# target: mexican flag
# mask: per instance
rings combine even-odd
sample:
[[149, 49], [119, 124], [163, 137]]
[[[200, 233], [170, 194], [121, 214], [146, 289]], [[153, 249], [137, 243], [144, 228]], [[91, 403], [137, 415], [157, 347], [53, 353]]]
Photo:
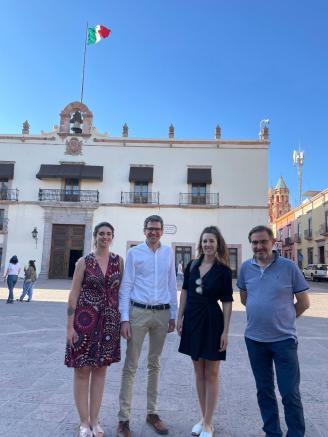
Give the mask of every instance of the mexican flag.
[[106, 38], [110, 35], [111, 31], [111, 30], [102, 25], [96, 25], [95, 27], [89, 28], [88, 29], [87, 40], [88, 44], [93, 44], [97, 43], [102, 39]]

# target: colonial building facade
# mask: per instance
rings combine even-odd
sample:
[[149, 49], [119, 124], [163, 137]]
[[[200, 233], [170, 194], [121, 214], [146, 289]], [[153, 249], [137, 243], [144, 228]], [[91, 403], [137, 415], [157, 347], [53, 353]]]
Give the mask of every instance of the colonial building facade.
[[65, 107], [60, 116], [60, 124], [51, 132], [31, 135], [28, 121], [24, 123], [21, 135], [0, 135], [0, 239], [1, 273], [12, 255], [17, 255], [22, 265], [35, 258], [40, 276], [46, 278], [68, 278], [72, 276], [76, 259], [92, 250], [92, 232], [94, 225], [101, 221], [110, 221], [115, 228], [115, 236], [112, 250], [125, 257], [128, 248], [144, 240], [143, 227], [144, 218], [152, 214], [161, 214], [165, 223], [163, 242], [171, 246], [174, 251], [177, 265], [181, 259], [184, 265], [195, 255], [200, 232], [205, 226], [213, 224], [220, 228], [229, 247], [231, 268], [236, 273], [242, 261], [251, 255], [247, 235], [252, 226], [267, 222], [268, 128], [263, 127], [259, 140], [222, 140], [220, 126], [216, 127], [214, 139], [200, 140], [183, 140], [174, 138], [174, 127], [170, 125], [168, 138], [129, 138], [128, 125], [124, 124], [121, 138], [98, 133], [93, 124], [93, 115], [86, 105], [75, 101]]
[[298, 207], [288, 212], [277, 219], [272, 223], [272, 227], [282, 254], [284, 256], [291, 259], [302, 268], [309, 264], [317, 263], [324, 264], [328, 264], [328, 189], [326, 189], [305, 201]]

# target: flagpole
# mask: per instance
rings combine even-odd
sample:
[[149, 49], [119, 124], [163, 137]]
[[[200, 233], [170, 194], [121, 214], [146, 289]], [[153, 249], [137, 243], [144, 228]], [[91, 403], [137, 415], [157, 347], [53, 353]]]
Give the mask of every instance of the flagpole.
[[83, 63], [82, 76], [81, 93], [81, 104], [83, 101], [84, 83], [85, 73], [86, 52], [87, 45], [88, 27], [88, 23], [87, 21], [86, 26], [85, 40], [84, 49]]

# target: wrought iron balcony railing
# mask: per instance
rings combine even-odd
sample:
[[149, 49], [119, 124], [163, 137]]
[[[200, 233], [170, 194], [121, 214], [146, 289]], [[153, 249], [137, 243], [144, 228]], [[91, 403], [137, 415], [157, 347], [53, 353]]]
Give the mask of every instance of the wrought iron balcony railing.
[[312, 235], [312, 229], [308, 229], [304, 230], [304, 238], [307, 240], [312, 240], [313, 236]]
[[185, 193], [180, 193], [179, 196], [179, 204], [182, 205], [206, 205], [219, 206], [219, 193], [207, 193], [203, 194]]
[[159, 192], [121, 192], [121, 204], [159, 204]]
[[0, 189], [0, 201], [18, 201], [18, 197], [19, 191], [18, 189], [8, 189], [4, 188], [6, 189]]
[[295, 233], [294, 237], [294, 241], [297, 243], [301, 243], [301, 240], [302, 238], [300, 233]]
[[99, 203], [99, 190], [79, 190], [43, 189], [39, 189], [39, 201], [48, 201], [53, 202], [51, 201], [62, 202], [94, 202]]
[[328, 235], [328, 225], [325, 223], [324, 223], [320, 225], [319, 230], [319, 234], [322, 235]]
[[293, 241], [292, 237], [286, 237], [284, 241], [284, 245], [290, 245], [294, 242]]

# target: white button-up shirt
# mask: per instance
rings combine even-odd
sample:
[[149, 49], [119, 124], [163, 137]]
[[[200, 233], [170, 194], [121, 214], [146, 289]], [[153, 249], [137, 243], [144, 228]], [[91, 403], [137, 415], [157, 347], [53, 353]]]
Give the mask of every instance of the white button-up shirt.
[[129, 249], [126, 260], [124, 272], [119, 294], [119, 308], [121, 315], [121, 321], [129, 321], [129, 309], [131, 300], [139, 303], [151, 305], [170, 304], [171, 319], [175, 319], [177, 308], [177, 290], [175, 266], [172, 249], [169, 246], [161, 245], [154, 251], [147, 246], [146, 242]]

